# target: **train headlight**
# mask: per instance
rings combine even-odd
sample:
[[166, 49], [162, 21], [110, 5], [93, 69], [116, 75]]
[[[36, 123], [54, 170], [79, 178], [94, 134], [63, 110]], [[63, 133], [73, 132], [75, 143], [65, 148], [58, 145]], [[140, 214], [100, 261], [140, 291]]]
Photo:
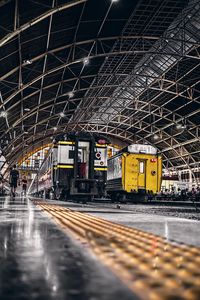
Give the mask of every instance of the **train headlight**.
[[151, 171], [152, 176], [155, 176], [156, 175], [156, 171], [152, 170], [154, 171]]

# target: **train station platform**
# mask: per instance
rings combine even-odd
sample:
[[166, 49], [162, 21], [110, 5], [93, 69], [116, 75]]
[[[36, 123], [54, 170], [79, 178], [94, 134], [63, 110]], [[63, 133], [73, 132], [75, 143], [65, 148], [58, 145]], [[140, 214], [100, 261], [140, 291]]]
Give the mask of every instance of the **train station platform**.
[[127, 209], [117, 210], [114, 206], [106, 207], [95, 205], [83, 205], [50, 201], [33, 200], [17, 197], [14, 202], [10, 197], [0, 198], [0, 256], [1, 260], [0, 271], [0, 299], [6, 300], [41, 299], [61, 299], [99, 300], [120, 299], [127, 300], [132, 299], [159, 300], [185, 299], [196, 300], [200, 298], [200, 241], [198, 233], [199, 221], [137, 213]]
[[[195, 246], [200, 247], [200, 237], [199, 233], [200, 219], [200, 209], [194, 207], [194, 205], [175, 207], [170, 206], [138, 204], [137, 205], [127, 204], [103, 204], [99, 203], [83, 205], [68, 203], [67, 207], [80, 212], [88, 213], [101, 218], [130, 227], [145, 231], [164, 237], [168, 241], [175, 241]], [[63, 205], [62, 201], [59, 205]]]

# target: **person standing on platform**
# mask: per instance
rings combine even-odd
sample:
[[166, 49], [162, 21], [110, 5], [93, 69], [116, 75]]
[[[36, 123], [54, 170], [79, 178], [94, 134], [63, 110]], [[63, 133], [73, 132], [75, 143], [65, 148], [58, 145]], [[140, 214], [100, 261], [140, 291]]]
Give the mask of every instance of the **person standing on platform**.
[[3, 196], [4, 194], [4, 185], [3, 176], [0, 172], [0, 196]]
[[11, 193], [13, 196], [14, 198], [15, 196], [15, 194], [18, 183], [19, 177], [19, 172], [16, 168], [16, 165], [13, 165], [13, 167], [10, 172], [10, 181]]
[[22, 182], [22, 193], [25, 197], [26, 196], [27, 186], [27, 181], [26, 176], [24, 176], [21, 182]]

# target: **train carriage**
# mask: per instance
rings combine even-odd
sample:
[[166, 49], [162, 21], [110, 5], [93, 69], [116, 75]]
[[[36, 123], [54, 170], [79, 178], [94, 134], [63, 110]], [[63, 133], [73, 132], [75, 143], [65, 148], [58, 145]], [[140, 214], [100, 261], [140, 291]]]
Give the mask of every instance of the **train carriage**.
[[148, 145], [134, 144], [127, 147], [122, 150], [117, 154], [108, 160], [107, 187], [107, 192], [110, 196], [113, 201], [121, 201], [131, 200], [140, 201], [145, 199], [147, 195], [151, 195], [155, 194], [159, 192], [161, 188], [162, 172], [162, 161], [161, 156], [159, 156], [155, 147]]
[[66, 137], [61, 136], [56, 139], [54, 144], [40, 170], [39, 177], [38, 192], [48, 197], [53, 194], [54, 198], [59, 199], [73, 199], [77, 200], [84, 199], [90, 200], [96, 197], [100, 197], [104, 196], [105, 190], [107, 167], [107, 141], [99, 136], [92, 135], [84, 133], [86, 134], [71, 134]]

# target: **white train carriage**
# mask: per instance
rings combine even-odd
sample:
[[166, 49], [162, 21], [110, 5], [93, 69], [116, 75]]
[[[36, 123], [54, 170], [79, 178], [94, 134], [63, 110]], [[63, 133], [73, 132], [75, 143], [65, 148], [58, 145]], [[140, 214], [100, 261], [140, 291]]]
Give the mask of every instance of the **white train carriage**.
[[60, 199], [74, 199], [78, 200], [86, 197], [90, 199], [103, 196], [105, 191], [106, 178], [107, 174], [107, 144], [104, 139], [100, 139], [90, 135], [85, 134], [80, 136], [75, 136], [69, 140], [58, 140], [56, 141], [47, 158], [43, 164], [39, 173], [39, 178], [38, 191], [40, 194], [44, 194], [49, 198], [51, 193], [54, 193], [55, 198]]

